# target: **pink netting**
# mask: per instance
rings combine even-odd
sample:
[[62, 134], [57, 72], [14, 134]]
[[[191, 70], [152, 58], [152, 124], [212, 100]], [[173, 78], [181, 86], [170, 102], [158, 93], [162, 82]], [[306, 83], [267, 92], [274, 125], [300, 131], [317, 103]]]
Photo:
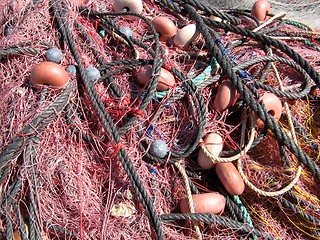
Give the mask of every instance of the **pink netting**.
[[[165, 98], [150, 103], [144, 111], [138, 110], [141, 103], [141, 98], [133, 98], [132, 94], [141, 94], [143, 89], [136, 80], [137, 68], [122, 71], [113, 75], [114, 81], [122, 92], [122, 98], [115, 98], [110, 93], [110, 86], [102, 82], [95, 84], [95, 89], [117, 127], [126, 124], [128, 113], [137, 117], [137, 122], [121, 138], [121, 143], [115, 144], [104, 128], [79, 78], [73, 75], [69, 84], [75, 86], [69, 98], [71, 117], [66, 108], [40, 133], [39, 137], [24, 150], [21, 157], [12, 160], [12, 166], [0, 190], [4, 193], [17, 176], [24, 178], [16, 199], [24, 219], [30, 218], [30, 205], [29, 192], [33, 192], [38, 209], [34, 217], [41, 223], [41, 234], [49, 239], [154, 239], [153, 231], [144, 208], [135, 194], [131, 183], [117, 155], [121, 147], [126, 150], [159, 215], [179, 212], [178, 202], [187, 195], [181, 173], [171, 164], [146, 164], [146, 153], [139, 148], [139, 143], [151, 143], [153, 139], [163, 139], [172, 151], [178, 151], [196, 137], [197, 114], [187, 97], [172, 103], [155, 118], [160, 108], [182, 83], [178, 81]], [[0, 3], [0, 23], [1, 27], [0, 52], [16, 44], [39, 51], [16, 54], [0, 58], [0, 151], [2, 152], [24, 127], [48, 108], [64, 90], [47, 87], [33, 88], [29, 82], [32, 67], [45, 60], [44, 52], [52, 46], [58, 46], [64, 55], [61, 64], [64, 68], [76, 63], [66, 43], [61, 44], [62, 39], [48, 0], [35, 4], [31, 1], [13, 1], [7, 0]], [[85, 68], [92, 65], [98, 67], [97, 58], [101, 57], [108, 63], [123, 59], [132, 59], [132, 54], [127, 44], [109, 31], [103, 39], [99, 34], [97, 28], [99, 21], [80, 14], [77, 9], [79, 2], [92, 10], [113, 12], [112, 1], [77, 1], [67, 0], [68, 23]], [[319, 225], [302, 222], [296, 214], [282, 206], [277, 198], [262, 197], [247, 187], [241, 198], [249, 213], [256, 228], [279, 239], [310, 239], [316, 236], [304, 230], [313, 228], [318, 231]], [[245, 172], [253, 184], [264, 190], [279, 190], [290, 182], [297, 166], [295, 157], [286, 150], [293, 168], [285, 171], [278, 149], [278, 143], [269, 132], [261, 142], [245, 156]], [[200, 90], [207, 108], [207, 121], [204, 133], [217, 132], [224, 138], [224, 150], [238, 150], [240, 146], [240, 132], [242, 120], [240, 114], [230, 115], [226, 112], [221, 116], [213, 107], [212, 103], [220, 82], [215, 82]], [[172, 42], [160, 43], [165, 51], [163, 59], [191, 78], [202, 72], [208, 65], [209, 59], [202, 37], [191, 51], [184, 51], [173, 46]], [[320, 112], [318, 103], [313, 100], [298, 99], [288, 103], [296, 121], [305, 127], [312, 142], [319, 144], [319, 120]], [[317, 197], [319, 186], [306, 169], [292, 191], [299, 197], [319, 209], [320, 203]], [[191, 179], [203, 191], [218, 191], [212, 186], [217, 183], [214, 172], [202, 171], [196, 163], [197, 150], [184, 160], [187, 168], [201, 177]], [[162, 224], [165, 239], [193, 239], [197, 236], [193, 225], [188, 220]], [[211, 225], [199, 223], [203, 239], [239, 239], [240, 235], [247, 238], [240, 230], [213, 224]], [[156, 16], [167, 16], [182, 26], [192, 22], [185, 17], [181, 19], [171, 11], [165, 12], [156, 1], [145, 0], [142, 15], [150, 19]], [[246, 43], [232, 49], [232, 54], [239, 57], [238, 62], [244, 62], [265, 54], [259, 43], [250, 39]], [[318, 51], [304, 45], [302, 41], [282, 40], [300, 54], [319, 72], [320, 67]], [[131, 20], [118, 17], [113, 19], [117, 25], [130, 27], [135, 39], [145, 40], [150, 34], [143, 20]], [[301, 83], [301, 76], [283, 64], [277, 64], [286, 89], [292, 85], [298, 89]], [[316, 162], [320, 155], [309, 147], [298, 133], [299, 146]], [[140, 58], [152, 60], [152, 56], [141, 47], [135, 46]], [[268, 85], [279, 89], [275, 74], [270, 72], [267, 78]], [[231, 33], [221, 36], [223, 43], [232, 42], [240, 36]], [[81, 36], [81, 29], [75, 26], [76, 21], [93, 40], [91, 44]], [[16, 213], [10, 208], [14, 231], [19, 229]], [[5, 236], [6, 220], [0, 218], [1, 237]], [[256, 64], [247, 70], [252, 74], [266, 64]], [[26, 158], [28, 149], [34, 149], [32, 165]], [[302, 210], [318, 218], [318, 213], [303, 205]], [[288, 132], [289, 126], [284, 117], [279, 123]], [[61, 233], [51, 226], [58, 226], [73, 233]], [[285, 32], [293, 31], [295, 27], [286, 25]], [[12, 32], [7, 35], [3, 34], [10, 25]], [[92, 48], [100, 53], [98, 57], [92, 54]], [[222, 216], [231, 217], [227, 210]], [[145, 132], [142, 136], [137, 133], [141, 129]], [[149, 129], [152, 124], [153, 130], [150, 137]], [[242, 26], [251, 28], [245, 21]], [[316, 89], [312, 94], [319, 97]], [[34, 172], [38, 170], [36, 182]], [[149, 41], [150, 49], [154, 43]]]

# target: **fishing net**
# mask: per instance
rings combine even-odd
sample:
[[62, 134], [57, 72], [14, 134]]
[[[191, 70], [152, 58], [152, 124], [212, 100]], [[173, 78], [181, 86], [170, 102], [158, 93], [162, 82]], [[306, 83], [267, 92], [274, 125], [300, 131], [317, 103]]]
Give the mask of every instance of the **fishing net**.
[[[320, 235], [319, 197], [320, 83], [319, 32], [305, 24], [288, 18], [282, 13], [274, 14], [271, 10], [262, 22], [252, 15], [250, 9], [232, 8], [218, 8], [212, 3], [189, 0], [142, 0], [142, 12], [131, 12], [130, 5], [124, 5], [119, 13], [115, 11], [114, 3], [132, 4], [128, 1], [82, 1], [62, 0], [40, 1], [5, 0], [0, 3], [0, 100], [0, 217], [0, 239], [318, 239]], [[56, 64], [68, 71], [68, 81], [62, 86], [53, 86], [46, 76], [53, 71], [49, 67], [39, 74], [40, 84], [33, 84], [35, 67], [49, 60], [48, 51], [54, 49], [62, 55]], [[231, 163], [240, 179], [231, 189], [245, 183], [245, 190], [236, 196], [218, 173], [218, 164]], [[179, 32], [163, 41], [164, 31], [155, 28], [155, 17], [164, 17], [171, 20]], [[200, 212], [201, 197], [213, 192], [218, 199], [223, 199], [216, 212], [211, 208]], [[282, 103], [279, 120], [275, 118], [275, 110], [261, 100], [266, 93], [276, 97]], [[206, 141], [208, 134], [218, 134], [222, 140], [221, 151], [214, 155], [209, 149], [213, 146]], [[194, 30], [189, 40], [179, 45], [176, 37], [186, 26]], [[208, 170], [200, 167], [198, 158], [202, 154], [211, 166]], [[149, 66], [147, 81], [141, 83], [140, 74]], [[182, 212], [182, 201], [187, 201], [187, 210]], [[259, 120], [263, 126], [256, 127]], [[165, 88], [159, 90], [159, 83]], [[51, 81], [58, 79], [59, 73]]]

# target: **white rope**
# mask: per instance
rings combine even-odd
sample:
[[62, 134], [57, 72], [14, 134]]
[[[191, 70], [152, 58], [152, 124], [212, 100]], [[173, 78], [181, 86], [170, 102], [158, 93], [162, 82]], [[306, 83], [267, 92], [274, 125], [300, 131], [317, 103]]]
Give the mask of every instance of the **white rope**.
[[274, 21], [280, 19], [281, 19], [286, 16], [286, 13], [285, 12], [281, 12], [277, 14], [272, 17], [267, 21], [262, 24], [253, 30], [252, 32], [256, 32], [260, 30], [270, 24]]
[[242, 161], [240, 158], [237, 163], [238, 170], [243, 180], [249, 188], [250, 188], [257, 193], [261, 195], [266, 196], [272, 197], [281, 195], [288, 191], [296, 184], [300, 177], [302, 169], [301, 166], [298, 167], [295, 178], [290, 182], [287, 186], [280, 190], [271, 192], [264, 191], [254, 186], [248, 179], [244, 173], [242, 167]]
[[[234, 161], [238, 159], [250, 149], [254, 140], [255, 135], [256, 131], [254, 128], [252, 128], [250, 138], [247, 145], [244, 147], [243, 151], [233, 156], [227, 158], [223, 158], [215, 156], [206, 148], [205, 144], [201, 144], [201, 142], [200, 141], [200, 146], [202, 150], [203, 150], [205, 154], [214, 164], [218, 162], [227, 163], [225, 162], [230, 162]], [[254, 120], [252, 116], [251, 121], [253, 125]]]
[[[190, 212], [191, 213], [195, 213], [194, 204], [190, 187], [188, 177], [186, 173], [184, 168], [183, 167], [179, 162], [175, 162], [175, 165], [178, 170], [181, 174], [183, 178], [185, 184], [187, 196]], [[199, 227], [196, 223], [194, 226], [194, 227], [198, 236], [198, 239], [201, 240], [202, 240], [202, 235]]]
[[[302, 169], [300, 165], [297, 170], [296, 175], [294, 178], [287, 186], [280, 190], [276, 191], [270, 191], [270, 192], [262, 190], [258, 188], [252, 184], [244, 173], [243, 171], [242, 158], [240, 157], [237, 162], [237, 167], [240, 175], [247, 186], [251, 189], [257, 193], [261, 195], [266, 196], [272, 197], [281, 195], [288, 191], [296, 184], [300, 177]], [[243, 146], [245, 130], [244, 132], [245, 126], [245, 121], [242, 123], [241, 140], [240, 144]], [[252, 132], [255, 125], [256, 124], [252, 124], [251, 127], [252, 128], [251, 130]], [[245, 154], [246, 153], [242, 152], [240, 153], [244, 153]], [[254, 118], [253, 115], [252, 118]]]

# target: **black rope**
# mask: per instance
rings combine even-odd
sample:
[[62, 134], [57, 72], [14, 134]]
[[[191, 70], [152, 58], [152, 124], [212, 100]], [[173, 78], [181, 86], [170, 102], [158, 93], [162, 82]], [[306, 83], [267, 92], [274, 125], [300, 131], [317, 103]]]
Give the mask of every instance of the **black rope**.
[[[72, 35], [68, 26], [67, 16], [62, 12], [60, 2], [52, 2], [51, 0], [52, 7], [57, 18], [57, 22], [62, 32], [64, 40], [66, 41], [74, 58], [78, 65], [81, 78], [88, 94], [103, 126], [115, 144], [120, 144], [120, 136], [111, 118], [94, 90], [91, 82], [87, 80], [79, 53], [75, 45]], [[142, 183], [129, 157], [124, 148], [120, 148], [118, 155], [122, 165], [127, 174], [136, 193], [144, 207], [157, 235], [158, 239], [164, 239], [160, 222], [155, 209], [150, 198], [150, 197], [144, 188]], [[158, 58], [154, 58], [153, 72], [158, 74], [154, 77], [147, 89], [148, 93], [143, 100], [140, 107], [144, 108], [151, 99], [159, 79], [160, 66], [160, 62]], [[158, 54], [158, 48], [154, 49]], [[156, 38], [158, 44], [159, 44], [157, 36]]]
[[40, 53], [39, 50], [38, 50], [34, 48], [27, 48], [15, 47], [11, 47], [6, 49], [5, 49], [0, 52], [0, 61], [5, 57], [9, 56], [10, 55], [15, 55], [19, 54], [24, 55], [29, 54], [34, 55], [38, 55]]
[[13, 229], [11, 215], [10, 211], [11, 209], [11, 204], [7, 204], [5, 209], [6, 213], [5, 216], [6, 216], [5, 220], [6, 234], [6, 238], [11, 240], [12, 238], [13, 240]]
[[236, 25], [240, 24], [240, 19], [226, 13], [224, 13], [216, 8], [208, 5], [202, 2], [200, 2], [196, 0], [183, 0], [179, 1], [176, 2], [178, 2], [180, 6], [182, 6], [186, 4], [189, 4], [194, 7], [206, 13], [211, 15], [216, 16], [231, 23]]
[[253, 227], [248, 224], [244, 224], [222, 216], [206, 213], [191, 213], [189, 214], [163, 214], [160, 216], [162, 221], [165, 222], [170, 222], [178, 220], [189, 220], [197, 222], [203, 222], [208, 224], [212, 224], [221, 225], [230, 228], [238, 230], [241, 232], [248, 233], [252, 233], [259, 237], [261, 237], [265, 239], [274, 239], [273, 237], [267, 234], [261, 233], [260, 231]]
[[[318, 165], [310, 159], [308, 155], [295, 143], [289, 139], [285, 132], [281, 129], [275, 120], [271, 117], [263, 106], [259, 104], [252, 94], [246, 88], [245, 84], [243, 84], [240, 78], [233, 69], [232, 64], [228, 58], [220, 52], [208, 30], [205, 21], [209, 23], [214, 22], [213, 25], [219, 26], [216, 22], [202, 19], [196, 12], [194, 8], [189, 5], [185, 5], [184, 7], [188, 12], [191, 18], [197, 22], [198, 28], [205, 40], [208, 48], [212, 51], [213, 56], [215, 57], [227, 76], [228, 76], [237, 89], [245, 103], [256, 113], [269, 129], [271, 129], [278, 141], [284, 144], [300, 161], [300, 162], [306, 166], [320, 183], [320, 169]], [[320, 79], [318, 73], [299, 55], [287, 46], [279, 42], [271, 40], [268, 43], [277, 47], [285, 52], [290, 56], [302, 67], [315, 82]], [[245, 35], [251, 35], [251, 32], [244, 29], [236, 28], [223, 23], [218, 23], [222, 26], [229, 30], [240, 29], [238, 33]], [[256, 35], [265, 40], [268, 38], [263, 35]]]
[[21, 234], [22, 240], [27, 240], [29, 239], [27, 229], [25, 224], [21, 213], [18, 205], [14, 200], [12, 203], [13, 208], [18, 220], [19, 231]]
[[32, 166], [27, 168], [28, 174], [30, 178], [29, 183], [29, 209], [30, 215], [29, 213], [30, 239], [41, 239], [41, 228], [42, 224], [40, 219], [40, 215], [39, 202], [38, 195], [40, 191], [38, 180], [38, 175], [39, 175], [37, 166], [38, 162], [36, 161], [37, 157], [36, 158], [37, 154], [36, 147], [37, 149], [38, 135], [30, 143], [26, 148], [25, 153], [25, 166]]
[[283, 197], [279, 197], [279, 199], [283, 207], [288, 208], [292, 210], [296, 213], [301, 216], [309, 222], [315, 225], [318, 225], [320, 223], [320, 219], [312, 215], [307, 213], [304, 211], [300, 209], [294, 204], [290, 202], [290, 201]]
[[24, 150], [23, 146], [25, 146], [30, 142], [49, 125], [49, 124], [57, 115], [61, 111], [62, 111], [68, 100], [70, 94], [73, 89], [73, 85], [70, 85], [53, 103], [53, 104], [46, 109], [43, 113], [38, 116], [30, 123], [25, 127], [23, 129], [20, 134], [19, 134], [14, 138], [12, 140], [5, 149], [0, 155], [0, 168], [5, 167], [0, 178], [2, 180], [0, 184], [2, 184], [7, 174], [9, 169], [7, 169], [6, 166], [10, 165], [13, 160], [20, 155], [23, 150]]
[[307, 75], [302, 68], [293, 62], [287, 59], [276, 56], [264, 56], [266, 57], [262, 57], [256, 58], [252, 60], [238, 65], [233, 68], [240, 76], [245, 75], [244, 77], [251, 77], [247, 75], [247, 74], [243, 72], [244, 69], [255, 64], [263, 62], [272, 62], [276, 61], [280, 63], [283, 63], [293, 68], [299, 72], [302, 76], [305, 81], [303, 90], [302, 90], [298, 93], [292, 93], [281, 91], [269, 86], [262, 83], [261, 80], [254, 83], [255, 87], [257, 88], [261, 88], [268, 91], [275, 93], [278, 96], [283, 97], [287, 99], [299, 99], [307, 95], [310, 91], [311, 87], [311, 83], [310, 79]]
[[202, 26], [206, 26], [205, 23], [208, 26], [222, 28], [227, 31], [233, 32], [243, 36], [249, 37], [268, 45], [272, 46], [280, 50], [287, 55], [293, 59], [300, 67], [306, 71], [306, 72], [316, 84], [320, 89], [320, 76], [318, 72], [304, 59], [296, 52], [288, 46], [287, 45], [269, 37], [263, 34], [253, 32], [249, 30], [243, 28], [228, 24], [211, 20], [211, 19], [202, 18]]
[[[311, 86], [310, 77], [320, 88], [320, 81], [319, 74], [298, 54], [284, 44], [265, 35], [282, 35], [275, 32], [286, 22], [281, 20], [272, 28], [255, 33], [233, 25], [240, 24], [240, 19], [229, 14], [252, 19], [259, 26], [259, 21], [250, 15], [247, 10], [229, 10], [224, 12], [195, 0], [159, 0], [162, 7], [175, 14], [188, 14], [197, 24], [197, 28], [202, 34], [210, 53], [217, 59], [223, 71], [231, 80], [241, 95], [243, 103], [247, 104], [265, 123], [266, 127], [251, 147], [251, 149], [261, 141], [270, 127], [279, 142], [280, 153], [285, 164], [289, 164], [286, 152], [286, 146], [320, 181], [320, 169], [285, 133], [269, 115], [263, 105], [259, 104], [256, 99], [260, 98], [258, 88], [273, 92], [279, 96], [290, 99], [296, 99], [304, 97], [310, 92]], [[122, 127], [117, 128], [94, 88], [94, 84], [86, 78], [81, 58], [75, 44], [75, 38], [72, 34], [68, 24], [68, 9], [64, 1], [51, 0], [50, 3], [56, 18], [59, 29], [72, 54], [78, 65], [80, 79], [103, 126], [116, 148], [120, 147], [118, 157], [129, 178], [132, 185], [138, 197], [143, 205], [158, 238], [164, 239], [160, 219], [164, 222], [179, 220], [201, 221], [209, 224], [213, 223], [248, 233], [267, 239], [274, 239], [253, 227], [243, 223], [245, 218], [238, 205], [226, 195], [226, 202], [230, 215], [234, 220], [228, 218], [210, 214], [164, 214], [159, 217], [156, 212], [151, 199], [144, 187], [125, 149], [121, 147], [120, 137], [133, 127], [139, 128], [137, 133], [141, 136], [146, 132], [137, 124], [137, 118], [133, 115], [127, 116], [127, 120]], [[130, 49], [132, 59], [127, 59], [106, 63], [96, 48], [90, 48], [99, 65], [99, 69], [103, 74], [100, 80], [104, 81], [109, 86], [108, 91], [114, 97], [122, 98], [122, 92], [112, 76], [137, 66], [152, 64], [153, 77], [141, 98], [140, 110], [146, 109], [153, 100], [161, 66], [165, 66], [164, 50], [159, 43], [158, 36], [149, 20], [139, 14], [127, 13], [101, 13], [81, 7], [79, 10], [83, 15], [99, 19], [99, 24], [110, 33], [114, 32], [126, 42]], [[69, 96], [72, 88], [68, 88], [54, 103], [47, 111], [40, 115], [15, 138], [0, 155], [0, 185], [4, 182], [11, 168], [13, 160], [38, 137], [39, 133], [51, 122], [60, 111], [66, 108], [66, 119], [68, 124], [72, 124], [72, 116], [77, 113], [62, 95]], [[199, 88], [182, 73], [173, 67], [169, 70], [182, 82], [183, 92], [176, 93], [167, 99], [168, 104], [180, 99], [185, 96], [190, 104], [189, 111], [190, 115], [194, 117], [194, 137], [184, 146], [177, 151], [172, 151], [170, 159], [158, 159], [147, 152], [145, 156], [154, 162], [167, 163], [172, 163], [187, 157], [197, 148], [199, 140], [203, 137], [205, 129], [207, 113], [206, 105]], [[221, 53], [222, 48], [218, 42], [219, 34], [208, 26], [215, 27], [234, 32], [243, 36], [236, 44], [240, 44], [248, 38], [253, 38], [269, 46], [275, 47], [291, 57], [293, 61], [278, 57], [264, 57], [252, 60], [235, 66], [227, 56]], [[299, 92], [295, 93], [280, 91], [263, 83], [271, 67], [273, 60], [287, 65], [299, 72], [304, 79]], [[121, 33], [119, 27], [110, 17], [117, 16], [131, 15], [142, 19], [152, 31], [151, 40], [151, 46], [139, 40], [125, 35]], [[17, 216], [19, 227], [24, 239], [26, 234], [21, 214], [15, 199], [21, 188], [22, 182], [19, 178], [8, 187], [5, 196], [2, 211], [9, 213], [11, 205]], [[34, 192], [30, 192], [29, 212], [30, 210], [30, 239], [41, 239], [41, 224], [38, 218], [39, 210]], [[244, 69], [264, 61], [266, 66], [259, 80], [252, 84], [247, 85], [246, 78], [254, 78], [258, 76], [258, 71], [251, 76], [241, 76]], [[298, 214], [311, 223], [319, 223], [319, 219], [303, 211], [287, 199], [280, 197], [281, 204]], [[17, 47], [13, 46], [0, 52], [0, 59], [13, 54], [40, 54], [37, 49]], [[144, 49], [152, 56], [154, 60], [136, 59], [135, 45]], [[75, 27], [86, 42], [93, 43], [93, 39], [85, 31], [79, 23], [75, 22]], [[11, 240], [13, 231], [12, 220], [9, 216], [6, 220], [6, 229], [7, 237]], [[201, 16], [195, 9], [200, 10], [203, 14], [217, 16], [231, 23], [218, 22]], [[69, 231], [54, 224], [47, 227], [61, 233]], [[152, 117], [156, 120], [167, 106], [160, 104], [159, 109]], [[200, 193], [195, 185], [189, 178], [189, 184], [193, 193]], [[37, 188], [37, 169], [32, 175], [32, 182]], [[289, 196], [298, 203], [298, 197], [290, 191]], [[146, 147], [144, 142], [139, 142], [139, 146], [145, 153]], [[239, 151], [227, 151], [222, 154], [228, 156]], [[89, 141], [89, 135], [85, 132], [81, 134]], [[302, 128], [301, 132], [307, 141], [307, 135]], [[32, 152], [26, 152], [27, 158], [32, 157]], [[73, 236], [72, 231], [65, 235]], [[59, 109], [57, 103], [63, 104]], [[80, 129], [73, 128], [77, 133]], [[31, 159], [32, 165], [37, 164]]]
[[320, 210], [309, 202], [300, 198], [296, 195], [292, 192], [294, 191], [289, 191], [285, 193], [287, 194], [285, 195], [289, 195], [287, 196], [292, 199], [295, 203], [295, 205], [299, 205], [300, 206], [302, 205], [303, 207], [307, 207], [315, 211], [319, 211]]

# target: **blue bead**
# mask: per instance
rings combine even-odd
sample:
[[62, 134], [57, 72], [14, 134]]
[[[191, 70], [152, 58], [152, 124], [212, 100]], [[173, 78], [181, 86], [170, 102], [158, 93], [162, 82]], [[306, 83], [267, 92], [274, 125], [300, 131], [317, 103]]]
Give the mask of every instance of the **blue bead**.
[[62, 59], [62, 54], [59, 49], [55, 48], [53, 48], [49, 49], [45, 54], [45, 58], [46, 56], [47, 61], [51, 62], [60, 63]]
[[157, 170], [155, 169], [150, 169], [149, 172], [152, 173], [156, 174], [157, 172]]
[[162, 140], [156, 140], [151, 144], [150, 149], [150, 153], [155, 157], [159, 158], [163, 158], [167, 155], [168, 151], [168, 147], [166, 143]]
[[132, 37], [132, 30], [128, 27], [120, 27], [120, 32], [127, 36], [128, 38], [131, 37]]
[[101, 76], [100, 71], [96, 68], [92, 66], [89, 66], [84, 72], [88, 79], [94, 82], [94, 81], [98, 80]]
[[69, 74], [74, 75], [76, 75], [77, 71], [77, 69], [75, 65], [69, 65], [66, 70]]

